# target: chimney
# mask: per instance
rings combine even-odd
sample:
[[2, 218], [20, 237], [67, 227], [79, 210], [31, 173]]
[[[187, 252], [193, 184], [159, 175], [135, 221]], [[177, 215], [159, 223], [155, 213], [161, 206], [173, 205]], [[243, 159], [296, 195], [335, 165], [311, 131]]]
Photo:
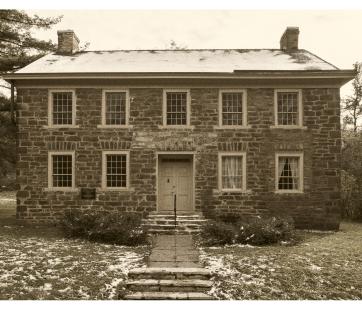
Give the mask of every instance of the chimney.
[[59, 30], [58, 32], [57, 30], [58, 38], [58, 45], [57, 54], [70, 55], [75, 53], [79, 51], [79, 40], [78, 38], [75, 34], [73, 30]]
[[298, 50], [298, 44], [299, 28], [297, 27], [287, 27], [280, 40], [280, 48], [281, 50], [290, 51], [294, 51]]

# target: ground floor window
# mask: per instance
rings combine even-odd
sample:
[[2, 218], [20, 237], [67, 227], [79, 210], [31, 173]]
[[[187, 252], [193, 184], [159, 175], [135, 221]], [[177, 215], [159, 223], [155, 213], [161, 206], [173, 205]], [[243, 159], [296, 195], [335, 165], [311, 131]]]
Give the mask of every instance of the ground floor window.
[[48, 182], [50, 188], [74, 188], [74, 152], [50, 152], [48, 162], [49, 171]]
[[116, 151], [103, 152], [102, 175], [102, 182], [103, 188], [116, 189], [124, 189], [128, 187], [129, 167], [129, 159], [128, 152]]
[[245, 169], [246, 171], [245, 164], [245, 153], [219, 153], [219, 189], [223, 191], [238, 191], [245, 190]]
[[303, 190], [303, 175], [302, 177], [303, 171], [302, 167], [303, 163], [302, 158], [303, 158], [302, 154], [286, 154], [280, 153], [276, 155], [276, 191], [283, 192], [292, 192], [298, 191], [298, 192]]

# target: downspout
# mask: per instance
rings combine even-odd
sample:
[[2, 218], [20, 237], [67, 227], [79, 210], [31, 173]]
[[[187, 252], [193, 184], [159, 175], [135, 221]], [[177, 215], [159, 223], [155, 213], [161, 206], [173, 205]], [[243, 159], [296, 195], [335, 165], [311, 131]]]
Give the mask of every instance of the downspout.
[[16, 124], [15, 113], [14, 114], [15, 106], [15, 97], [14, 93], [15, 83], [13, 80], [10, 81], [11, 85], [11, 93], [10, 110], [10, 114], [11, 120], [13, 124]]

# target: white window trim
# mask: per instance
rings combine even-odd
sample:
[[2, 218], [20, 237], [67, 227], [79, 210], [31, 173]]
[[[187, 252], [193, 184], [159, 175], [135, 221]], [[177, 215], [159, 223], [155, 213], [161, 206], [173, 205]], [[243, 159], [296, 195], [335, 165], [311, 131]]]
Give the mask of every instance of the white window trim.
[[[304, 168], [304, 156], [303, 152], [277, 152], [275, 155], [275, 193], [281, 194], [298, 193], [303, 193], [304, 189], [304, 178], [303, 174]], [[298, 157], [299, 159], [299, 168], [300, 184], [300, 188], [297, 190], [281, 190], [278, 188], [279, 178], [278, 172], [279, 162], [279, 157]]]
[[[52, 191], [72, 191], [76, 190], [75, 183], [75, 151], [51, 151], [49, 152], [48, 153], [48, 188], [45, 190]], [[53, 184], [53, 155], [71, 155], [72, 157], [72, 187], [54, 187]]]
[[[220, 89], [219, 92], [218, 108], [218, 112], [219, 124], [217, 128], [224, 129], [224, 128], [237, 129], [250, 128], [247, 123], [247, 90], [245, 89]], [[243, 120], [242, 118], [243, 125], [223, 125], [222, 122], [222, 94], [225, 93], [242, 93], [242, 100]]]
[[[130, 175], [130, 152], [128, 151], [102, 151], [102, 173], [101, 188], [102, 190], [111, 191], [121, 191], [128, 190], [130, 189], [129, 185]], [[106, 155], [126, 155], [126, 187], [107, 187], [106, 170], [107, 161], [106, 160]]]
[[[78, 126], [76, 126], [76, 94], [74, 89], [49, 89], [48, 94], [48, 127], [53, 128], [78, 128]], [[65, 124], [53, 124], [53, 93], [57, 93], [58, 92], [71, 92], [72, 94], [72, 124], [67, 125]]]
[[[163, 89], [163, 109], [162, 107], [163, 115], [163, 125], [158, 127], [165, 128], [186, 129], [190, 128], [191, 130], [193, 126], [190, 125], [191, 104], [191, 100], [190, 89], [181, 88], [179, 89]], [[186, 125], [167, 125], [167, 93], [171, 93], [173, 92], [183, 92], [187, 93], [186, 98]]]
[[[218, 188], [220, 192], [246, 192], [246, 174], [247, 176], [246, 167], [246, 152], [219, 152], [218, 155]], [[242, 176], [242, 188], [240, 189], [228, 189], [222, 188], [222, 157], [226, 157], [227, 156], [242, 156], [242, 171], [243, 175]]]
[[[130, 106], [130, 102], [129, 89], [105, 89], [103, 90], [102, 91], [102, 97], [101, 118], [101, 125], [96, 126], [99, 128], [129, 128], [133, 127], [129, 125]], [[119, 125], [118, 125], [110, 124], [112, 125], [106, 124], [106, 93], [115, 93], [117, 92], [124, 92], [126, 95], [125, 103], [126, 105], [126, 109], [125, 124]]]
[[[302, 90], [300, 89], [275, 89], [274, 92], [274, 126], [271, 126], [271, 128], [295, 129], [303, 129], [307, 128], [303, 125], [303, 106], [302, 101], [303, 103], [302, 94]], [[284, 92], [294, 92], [298, 93], [298, 125], [284, 125], [278, 124], [278, 93], [282, 93]]]

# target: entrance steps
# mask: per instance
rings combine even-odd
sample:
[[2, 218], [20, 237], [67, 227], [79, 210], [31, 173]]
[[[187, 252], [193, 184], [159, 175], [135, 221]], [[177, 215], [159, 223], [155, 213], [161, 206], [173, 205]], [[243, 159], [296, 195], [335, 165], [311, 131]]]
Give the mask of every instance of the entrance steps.
[[176, 217], [176, 224], [175, 222], [175, 218], [173, 214], [166, 214], [150, 213], [148, 217], [143, 220], [143, 224], [150, 234], [171, 234], [175, 233], [180, 234], [196, 234], [200, 232], [201, 226], [208, 221], [200, 214], [178, 214]]
[[126, 285], [127, 289], [130, 293], [124, 297], [126, 299], [137, 300], [149, 300], [153, 299], [162, 300], [209, 300], [213, 298], [205, 293], [211, 289], [212, 281], [210, 282], [211, 272], [203, 268], [184, 268], [162, 267], [151, 267], [149, 268], [138, 268], [131, 270], [128, 275], [129, 279]]

